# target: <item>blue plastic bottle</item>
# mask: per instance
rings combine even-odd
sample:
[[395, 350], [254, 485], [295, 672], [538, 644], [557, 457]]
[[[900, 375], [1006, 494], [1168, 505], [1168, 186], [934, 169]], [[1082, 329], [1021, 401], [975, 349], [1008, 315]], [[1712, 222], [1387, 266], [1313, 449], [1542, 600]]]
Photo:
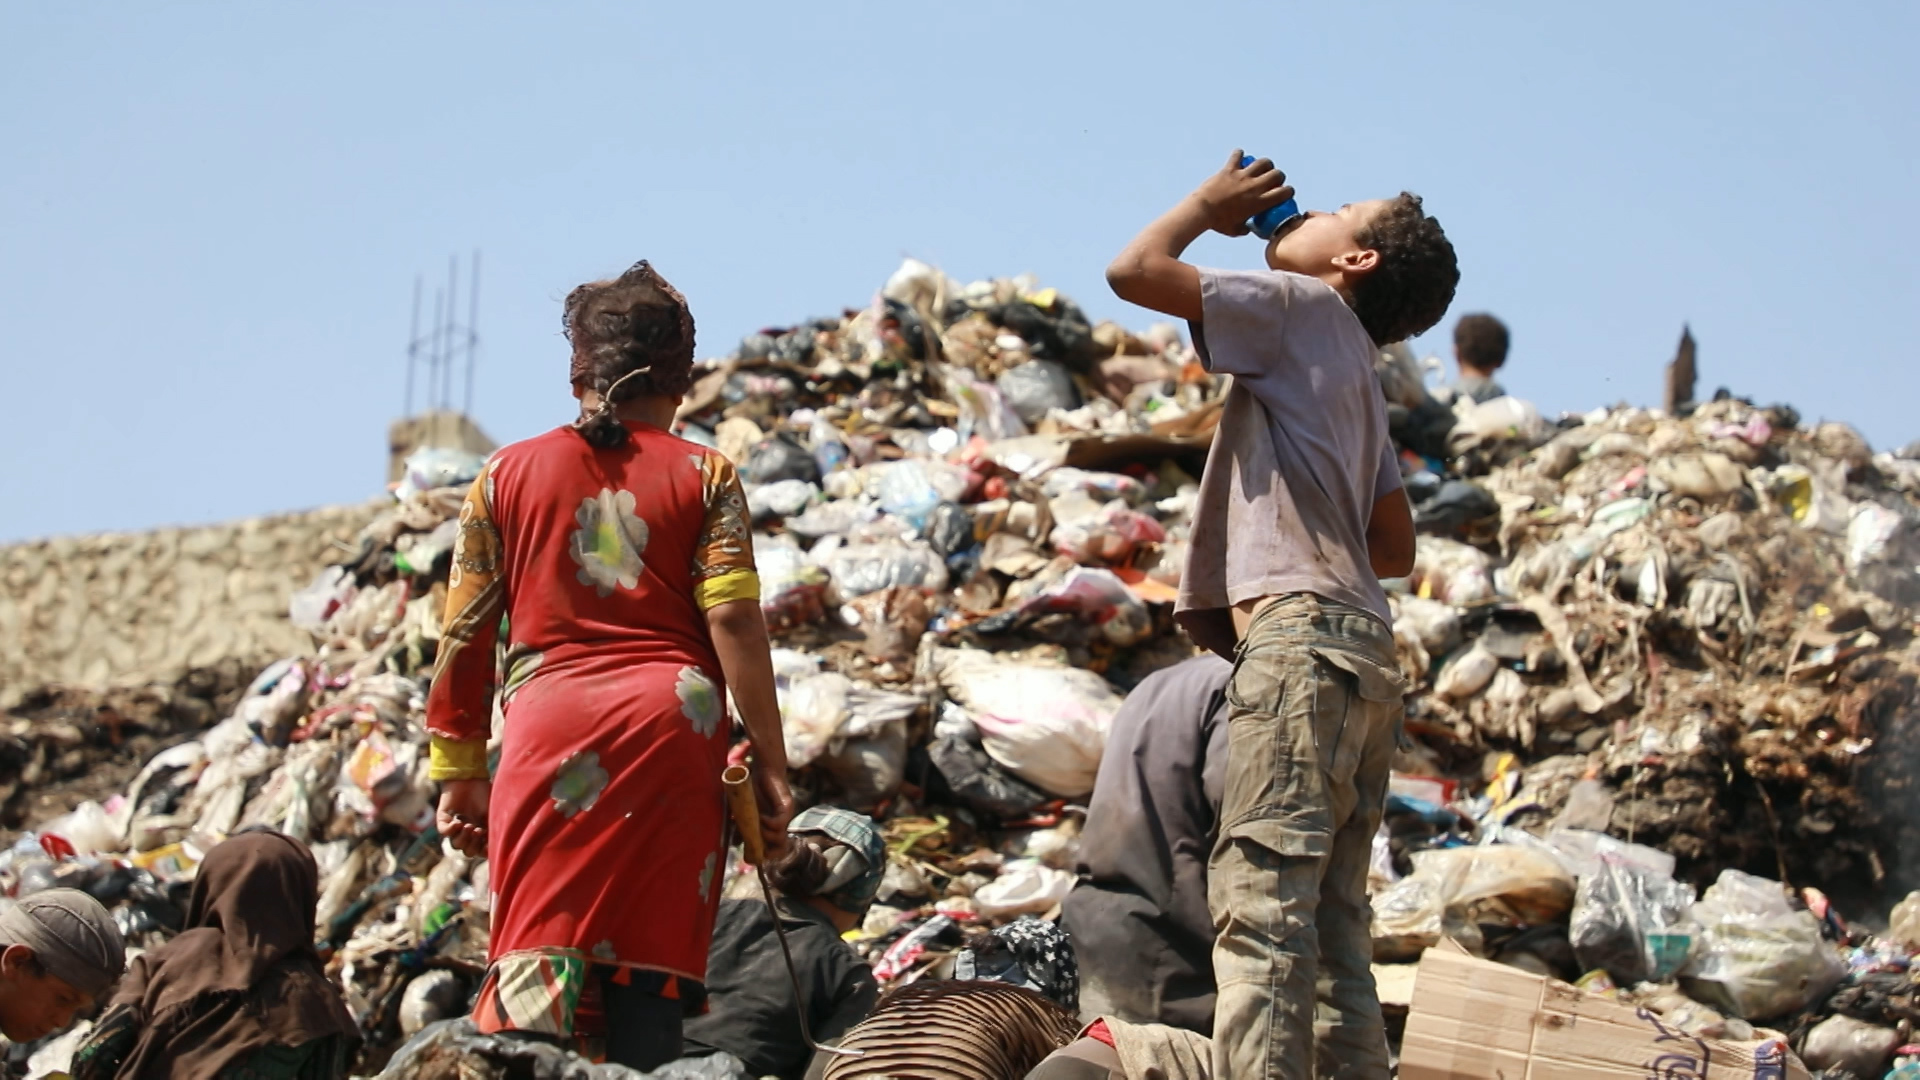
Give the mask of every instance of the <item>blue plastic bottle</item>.
[[[1301, 213], [1295, 199], [1290, 199], [1257, 215], [1248, 221], [1248, 226], [1254, 234], [1263, 240], [1270, 240], [1281, 225]], [[1249, 166], [1256, 160], [1252, 155], [1243, 155], [1240, 161], [1241, 169]]]

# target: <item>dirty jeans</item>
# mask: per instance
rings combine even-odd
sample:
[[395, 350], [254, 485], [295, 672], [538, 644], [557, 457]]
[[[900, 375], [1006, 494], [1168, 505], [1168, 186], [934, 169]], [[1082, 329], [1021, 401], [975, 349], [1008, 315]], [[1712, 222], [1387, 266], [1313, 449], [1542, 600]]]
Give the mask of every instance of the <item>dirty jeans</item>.
[[1325, 1077], [1386, 1079], [1390, 1061], [1371, 971], [1371, 910], [1366, 891], [1371, 842], [1382, 817], [1390, 765], [1403, 718], [1402, 691], [1390, 628], [1363, 611], [1303, 593], [1275, 599], [1256, 615], [1239, 647], [1228, 691], [1229, 753], [1220, 832], [1209, 863], [1209, 903], [1217, 935], [1213, 958], [1218, 989], [1213, 1044], [1214, 1080]]

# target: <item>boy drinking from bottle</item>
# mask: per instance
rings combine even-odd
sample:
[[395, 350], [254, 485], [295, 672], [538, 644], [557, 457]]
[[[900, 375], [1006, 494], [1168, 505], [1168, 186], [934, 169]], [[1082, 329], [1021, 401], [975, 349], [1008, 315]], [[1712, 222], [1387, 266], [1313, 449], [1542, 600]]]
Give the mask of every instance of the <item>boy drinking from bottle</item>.
[[1236, 150], [1225, 167], [1138, 235], [1108, 268], [1108, 282], [1121, 299], [1187, 320], [1206, 369], [1235, 377], [1205, 471], [1176, 616], [1198, 643], [1236, 662], [1228, 691], [1229, 753], [1218, 837], [1209, 865], [1209, 904], [1216, 928], [1213, 1075], [1216, 1079], [1388, 1076], [1387, 1046], [1372, 978], [1367, 868], [1403, 711], [1387, 602], [1378, 578], [1405, 576], [1414, 566], [1414, 532], [1372, 364], [1378, 347], [1421, 333], [1441, 320], [1459, 280], [1453, 248], [1412, 194], [1301, 214], [1280, 226], [1266, 246], [1266, 271], [1203, 270], [1180, 260], [1186, 248], [1206, 230], [1245, 236], [1250, 218], [1293, 197], [1284, 175], [1264, 158], [1242, 167]]

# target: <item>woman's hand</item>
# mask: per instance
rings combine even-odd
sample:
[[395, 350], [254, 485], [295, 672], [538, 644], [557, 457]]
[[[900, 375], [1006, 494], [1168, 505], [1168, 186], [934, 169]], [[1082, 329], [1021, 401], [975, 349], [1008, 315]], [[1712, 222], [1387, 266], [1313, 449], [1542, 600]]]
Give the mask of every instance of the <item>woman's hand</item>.
[[785, 772], [784, 764], [777, 772], [765, 768], [756, 761], [751, 768], [761, 822], [763, 841], [769, 862], [783, 856], [788, 848], [789, 838], [786, 830], [794, 814], [792, 793]]
[[436, 815], [436, 826], [441, 835], [451, 843], [455, 849], [470, 857], [485, 857], [487, 850], [487, 825], [491, 785], [488, 779], [442, 781], [440, 799]]

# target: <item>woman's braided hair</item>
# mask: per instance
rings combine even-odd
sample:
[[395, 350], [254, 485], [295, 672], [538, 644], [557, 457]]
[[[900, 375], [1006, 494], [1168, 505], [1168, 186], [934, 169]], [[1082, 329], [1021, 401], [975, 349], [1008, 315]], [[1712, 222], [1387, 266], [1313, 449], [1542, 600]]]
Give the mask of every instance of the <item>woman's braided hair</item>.
[[571, 382], [576, 387], [600, 393], [599, 407], [584, 413], [572, 426], [590, 445], [604, 450], [625, 445], [629, 435], [614, 413], [618, 403], [643, 395], [677, 396], [686, 392], [693, 382], [694, 322], [685, 298], [643, 259], [616, 279], [586, 283], [575, 288], [564, 301], [563, 329], [572, 347]]

